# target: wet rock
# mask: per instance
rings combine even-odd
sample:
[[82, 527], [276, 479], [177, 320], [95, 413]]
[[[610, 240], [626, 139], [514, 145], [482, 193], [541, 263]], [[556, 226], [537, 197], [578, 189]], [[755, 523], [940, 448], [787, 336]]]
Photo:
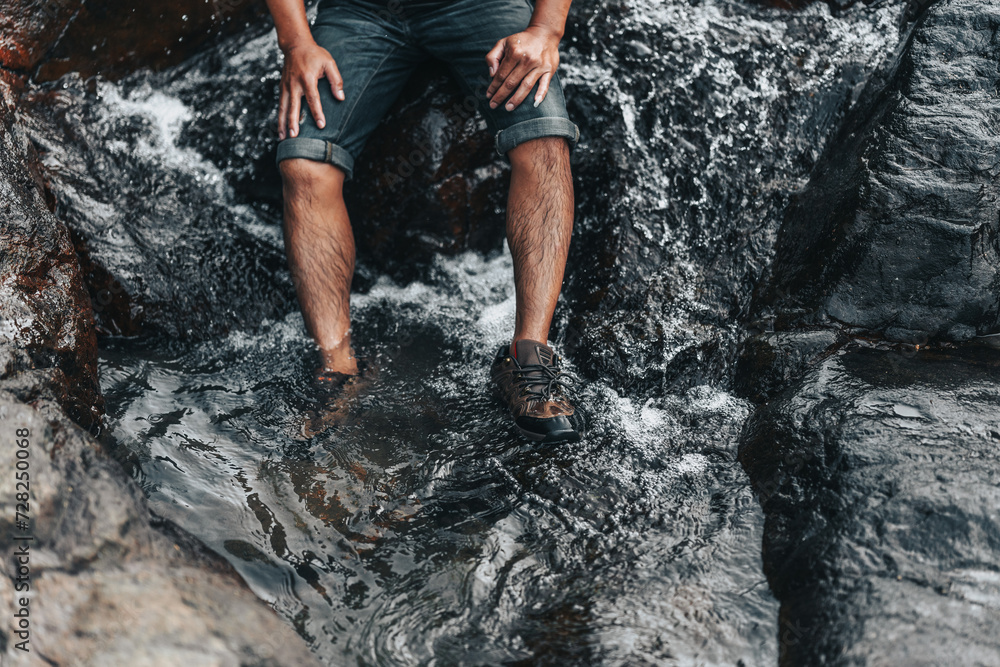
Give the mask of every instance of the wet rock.
[[[318, 665], [302, 639], [251, 593], [230, 566], [172, 525], [154, 530], [142, 491], [93, 440], [66, 419], [48, 394], [39, 370], [19, 375], [21, 382], [37, 386], [39, 394], [31, 407], [13, 397], [5, 380], [0, 387], [0, 417], [5, 427], [0, 435], [0, 465], [13, 472], [17, 461], [28, 461], [28, 528], [13, 525], [18, 494], [13, 473], [0, 479], [0, 550], [2, 554], [0, 594], [6, 609], [17, 610], [16, 600], [30, 593], [31, 652], [47, 664], [180, 664], [187, 660], [236, 665]], [[28, 591], [14, 589], [18, 575], [15, 554], [29, 535]], [[0, 633], [0, 653], [6, 661], [21, 655], [14, 645], [21, 640], [7, 626]]]
[[37, 167], [29, 156], [30, 147], [26, 135], [15, 125], [11, 106], [14, 92], [8, 81], [0, 81], [0, 226], [0, 346], [4, 351], [1, 355], [18, 361], [5, 364], [4, 374], [29, 368], [50, 369], [60, 377], [58, 399], [72, 418], [85, 427], [96, 425], [103, 411], [97, 376], [97, 348], [92, 313], [78, 262], [68, 231], [49, 211], [43, 196]]
[[3, 0], [0, 4], [0, 67], [13, 70], [28, 70], [40, 61], [68, 24], [76, 15], [84, 5], [83, 0]]
[[568, 307], [558, 335], [583, 367], [629, 391], [655, 393], [718, 380], [728, 374], [735, 351], [733, 322], [745, 317], [754, 283], [765, 265], [790, 192], [808, 175], [827, 140], [872, 72], [897, 42], [900, 3], [886, 3], [872, 13], [859, 8], [834, 16], [819, 2], [798, 13], [787, 13], [728, 3], [706, 17], [689, 15], [682, 2], [656, 6], [608, 4], [601, 10], [581, 7], [568, 37], [566, 81], [571, 115], [580, 122], [583, 139], [574, 157], [577, 177], [578, 219], [564, 292]]
[[1000, 60], [1000, 44], [996, 40], [1000, 3], [993, 1], [945, 0], [932, 6], [914, 30], [907, 45], [865, 92], [817, 166], [809, 184], [791, 203], [778, 237], [772, 269], [756, 294], [755, 309], [778, 329], [821, 324], [859, 329], [895, 341], [919, 343], [935, 340], [962, 341], [1000, 328], [1000, 203], [1000, 146], [995, 99], [1000, 77], [995, 64]]
[[[0, 478], [0, 596], [6, 609], [19, 610], [21, 598], [29, 599], [30, 654], [22, 654], [15, 645], [26, 638], [14, 635], [10, 625], [0, 630], [0, 663], [37, 656], [33, 664], [145, 664], [165, 660], [173, 664], [194, 660], [236, 665], [317, 665], [304, 642], [249, 590], [233, 569], [187, 534], [149, 514], [142, 490], [67, 414], [82, 426], [95, 426], [103, 408], [97, 382], [95, 337], [91, 307], [68, 230], [47, 208], [38, 167], [25, 132], [15, 123], [10, 104], [16, 82], [7, 74], [0, 81], [0, 248], [0, 437], [0, 466], [11, 473]], [[22, 544], [28, 544], [28, 577], [18, 570]], [[16, 524], [17, 510], [27, 515], [26, 523]], [[26, 475], [15, 479], [14, 470]]]
[[159, 68], [180, 62], [212, 39], [246, 28], [249, 20], [258, 19], [266, 13], [265, 3], [252, 0], [185, 0], [181, 2], [154, 1], [140, 4], [118, 0], [99, 3], [85, 3], [80, 0], [3, 0], [0, 4], [0, 65], [7, 69], [32, 70], [38, 80], [52, 80], [74, 70], [88, 77], [99, 73], [105, 77], [126, 75], [141, 66]]
[[880, 664], [937, 665], [954, 663], [992, 665], [1000, 654], [1000, 582], [995, 571], [1000, 549], [996, 509], [1000, 501], [1000, 429], [996, 417], [1000, 402], [995, 383], [1000, 360], [995, 350], [974, 349], [910, 353], [855, 348], [828, 358], [809, 370], [793, 387], [759, 411], [746, 428], [739, 454], [765, 510], [764, 565], [772, 590], [781, 602], [781, 665]]
[[[757, 4], [787, 10], [795, 10], [802, 9], [818, 1], [816, 0], [749, 0]], [[833, 10], [844, 10], [849, 8], [858, 3], [871, 4], [876, 0], [824, 0]]]
[[[59, 89], [33, 93], [26, 98], [25, 124], [38, 151], [57, 213], [72, 230], [74, 243], [84, 269], [99, 331], [115, 334], [163, 333], [178, 338], [205, 337], [240, 327], [253, 327], [267, 317], [280, 317], [296, 307], [294, 291], [285, 266], [279, 229], [250, 207], [229, 205], [226, 183], [216, 168], [198, 155], [177, 145], [176, 134], [190, 112], [181, 105], [162, 96], [136, 100], [118, 98], [116, 89], [102, 82], [91, 93], [78, 77], [68, 77]], [[93, 95], [107, 95], [107, 106], [93, 105]]]
[[808, 370], [844, 345], [849, 339], [828, 328], [814, 331], [769, 332], [757, 335], [744, 343], [737, 360], [734, 375], [734, 389], [736, 393], [757, 403], [761, 403], [784, 390]]
[[[1000, 541], [995, 514], [998, 498], [996, 350], [952, 345], [997, 327], [998, 206], [995, 113], [1000, 3], [941, 0], [918, 21], [901, 49], [872, 81], [819, 162], [808, 186], [794, 197], [778, 236], [774, 266], [755, 294], [756, 324], [775, 328], [744, 344], [735, 382], [739, 393], [765, 403], [744, 431], [740, 455], [765, 511], [764, 562], [771, 588], [781, 602], [781, 665], [946, 664], [996, 664], [1000, 589], [994, 572]], [[878, 350], [845, 343], [849, 335], [878, 340]]]
[[139, 4], [125, 0], [112, 0], [99, 3], [85, 3], [36, 72], [37, 80], [54, 80], [69, 72], [79, 72], [85, 77], [99, 75], [115, 78], [134, 72], [138, 67], [162, 68], [179, 63], [219, 37], [246, 30], [251, 23], [266, 15], [266, 4], [258, 0], [161, 0]]

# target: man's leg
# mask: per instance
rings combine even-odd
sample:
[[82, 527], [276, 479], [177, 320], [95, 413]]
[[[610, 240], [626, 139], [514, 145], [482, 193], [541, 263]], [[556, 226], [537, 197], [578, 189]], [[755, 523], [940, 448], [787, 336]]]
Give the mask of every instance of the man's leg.
[[512, 169], [507, 216], [507, 236], [513, 259], [516, 296], [515, 330], [512, 344], [501, 346], [491, 366], [491, 379], [495, 392], [506, 404], [518, 430], [530, 440], [551, 443], [575, 441], [581, 437], [581, 426], [574, 407], [564, 391], [565, 377], [559, 367], [559, 359], [546, 343], [554, 311], [561, 288], [573, 224], [573, 190], [567, 140], [561, 137], [545, 136], [520, 143], [507, 152]]
[[345, 173], [331, 164], [305, 159], [287, 159], [280, 163], [284, 197], [284, 231], [287, 256], [306, 327], [319, 346], [325, 370], [353, 375], [357, 373], [357, 364], [351, 349], [349, 299], [355, 259], [354, 239], [342, 192]]
[[507, 152], [512, 169], [507, 211], [507, 237], [513, 260], [516, 297], [516, 311], [513, 341], [525, 339], [546, 343], [554, 311], [561, 288], [573, 225], [574, 197], [567, 141], [559, 137], [544, 137], [524, 142]]
[[516, 296], [516, 319], [512, 345], [501, 345], [492, 361], [490, 375], [494, 392], [507, 406], [518, 430], [531, 440], [552, 443], [579, 440], [583, 426], [564, 388], [570, 376], [559, 368], [559, 358], [546, 343], [563, 278], [573, 223], [573, 188], [569, 163], [569, 145], [579, 139], [579, 130], [569, 119], [558, 75], [553, 75], [546, 97], [536, 105], [528, 101], [507, 112], [505, 106], [490, 107], [486, 95], [491, 76], [484, 57], [502, 40], [525, 30], [532, 20], [532, 3], [521, 0], [457, 0], [420, 16], [414, 30], [422, 46], [449, 66], [470, 97], [466, 101], [477, 105], [494, 136], [497, 154], [508, 157], [512, 167], [507, 216], [507, 238], [513, 258]]
[[343, 182], [351, 176], [355, 157], [398, 95], [415, 66], [426, 58], [426, 54], [410, 42], [405, 25], [384, 15], [372, 3], [342, 0], [320, 4], [311, 32], [315, 42], [333, 58], [343, 80], [344, 100], [334, 97], [328, 78], [319, 79], [317, 91], [325, 122], [320, 128], [310, 104], [305, 106], [297, 136], [288, 136], [279, 143], [276, 156], [284, 183], [286, 249], [305, 324], [322, 352], [322, 363], [326, 370], [355, 375], [358, 367], [351, 350], [349, 300], [354, 264], [354, 241], [342, 194]]

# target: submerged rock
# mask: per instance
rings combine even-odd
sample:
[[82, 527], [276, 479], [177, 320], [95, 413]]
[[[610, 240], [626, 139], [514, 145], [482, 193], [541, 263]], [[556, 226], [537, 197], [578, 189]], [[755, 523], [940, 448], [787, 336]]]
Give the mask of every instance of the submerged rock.
[[904, 353], [856, 348], [831, 357], [810, 369], [798, 383], [753, 416], [745, 432], [739, 455], [765, 510], [764, 564], [770, 585], [781, 604], [779, 645], [782, 665], [820, 665], [891, 664], [896, 665], [995, 664], [1000, 651], [1000, 582], [995, 569], [1000, 556], [1000, 528], [995, 511], [1000, 503], [1000, 430], [996, 418], [1000, 405], [996, 380], [1000, 359], [995, 350], [973, 349], [945, 352]]
[[945, 0], [933, 6], [915, 28], [908, 43], [883, 74], [870, 85], [816, 167], [808, 187], [794, 197], [779, 233], [771, 273], [758, 290], [755, 309], [779, 329], [819, 323], [859, 329], [896, 341], [922, 343], [936, 339], [957, 341], [996, 331], [1000, 323], [1000, 133], [997, 129], [996, 94], [999, 79], [1000, 43], [996, 40], [1000, 6], [995, 0]]

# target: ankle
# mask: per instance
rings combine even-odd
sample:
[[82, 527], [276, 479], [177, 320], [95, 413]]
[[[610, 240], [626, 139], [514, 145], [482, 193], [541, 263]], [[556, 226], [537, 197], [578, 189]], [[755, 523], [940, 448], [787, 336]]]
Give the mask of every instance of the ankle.
[[348, 361], [333, 363], [325, 362], [321, 372], [330, 373], [340, 373], [346, 375], [358, 375], [358, 366], [356, 360], [352, 358]]
[[534, 333], [520, 335], [516, 334], [512, 337], [509, 347], [509, 351], [513, 354], [515, 345], [520, 341], [526, 341], [545, 344], [548, 345], [547, 336]]
[[348, 348], [347, 350], [321, 350], [321, 359], [322, 367], [321, 371], [340, 373], [348, 375], [358, 375], [358, 365], [352, 349]]

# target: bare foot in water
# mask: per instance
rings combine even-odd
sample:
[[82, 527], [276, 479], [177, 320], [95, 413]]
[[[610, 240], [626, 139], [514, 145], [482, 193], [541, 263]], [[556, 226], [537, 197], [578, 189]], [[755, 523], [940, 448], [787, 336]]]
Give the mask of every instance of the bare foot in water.
[[322, 366], [316, 373], [317, 380], [324, 374], [353, 376], [359, 373], [357, 360], [350, 342], [350, 336], [348, 332], [336, 346], [329, 348], [320, 348], [320, 354]]
[[349, 420], [351, 408], [357, 399], [369, 389], [377, 376], [377, 370], [373, 365], [361, 363], [360, 371], [357, 359], [352, 357], [355, 372], [351, 374], [325, 368], [316, 369], [313, 384], [316, 406], [306, 412], [300, 431], [300, 436], [304, 439], [309, 439], [331, 428], [345, 424]]

